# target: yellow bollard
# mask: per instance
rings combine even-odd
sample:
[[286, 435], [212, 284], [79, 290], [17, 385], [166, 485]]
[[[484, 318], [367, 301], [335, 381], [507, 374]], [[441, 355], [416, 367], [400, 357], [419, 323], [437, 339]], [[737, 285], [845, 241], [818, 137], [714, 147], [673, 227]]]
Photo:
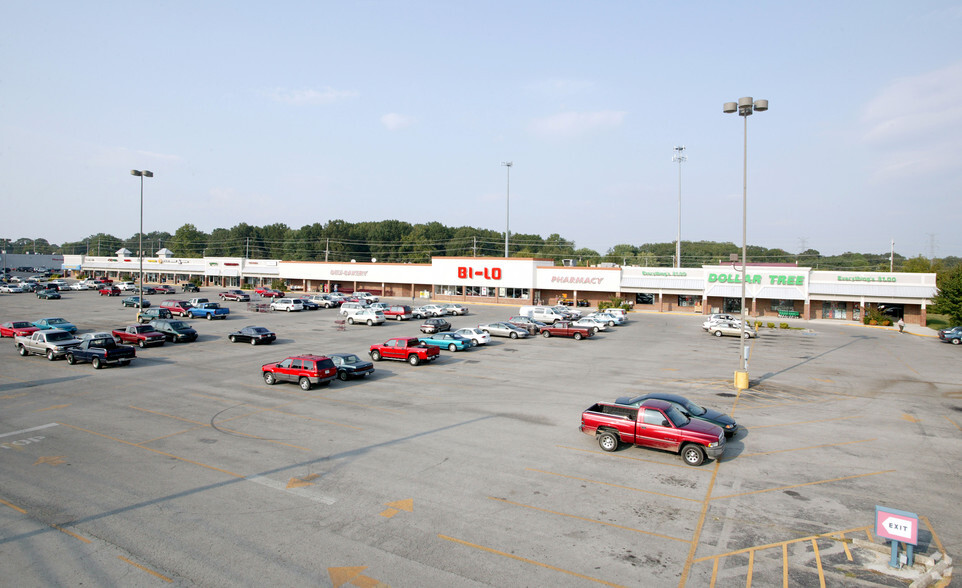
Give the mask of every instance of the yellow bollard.
[[745, 390], [749, 388], [749, 375], [747, 371], [736, 370], [734, 373], [734, 385], [735, 389], [740, 390]]

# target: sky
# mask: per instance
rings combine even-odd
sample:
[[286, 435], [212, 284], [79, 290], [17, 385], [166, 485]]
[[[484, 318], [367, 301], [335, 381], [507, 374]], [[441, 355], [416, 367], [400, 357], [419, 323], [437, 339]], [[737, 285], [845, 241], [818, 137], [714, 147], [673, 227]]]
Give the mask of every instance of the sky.
[[[156, 175], [144, 181], [144, 231], [174, 231], [187, 222], [206, 232], [235, 225], [284, 223], [294, 228], [330, 220], [431, 222], [545, 236], [555, 233], [600, 253], [620, 243], [674, 242], [678, 235], [680, 191], [682, 240], [741, 243], [746, 121], [722, 106], [745, 96], [768, 100], [770, 109], [747, 119], [747, 243], [792, 252], [815, 249], [824, 254], [895, 251], [903, 256], [962, 256], [962, 1], [812, 1], [751, 3], [616, 1], [375, 1], [199, 2], [195, 1], [2, 2], [0, 17], [0, 238], [43, 238], [58, 244], [102, 232], [124, 238], [138, 233], [140, 218], [140, 181], [129, 170], [150, 170]], [[672, 162], [675, 146], [684, 146], [687, 162]]]

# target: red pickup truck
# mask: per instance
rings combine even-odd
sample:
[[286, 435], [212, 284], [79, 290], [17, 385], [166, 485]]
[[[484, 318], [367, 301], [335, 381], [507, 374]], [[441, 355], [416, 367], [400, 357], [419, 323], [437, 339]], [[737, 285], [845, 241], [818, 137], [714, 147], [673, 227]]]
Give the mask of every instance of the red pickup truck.
[[716, 460], [724, 453], [726, 440], [723, 429], [708, 422], [688, 418], [667, 401], [651, 399], [636, 407], [607, 403], [596, 403], [582, 413], [580, 429], [585, 434], [597, 436], [600, 447], [605, 451], [615, 451], [623, 443], [680, 453], [687, 464], [694, 466], [701, 465], [706, 456]]
[[166, 340], [164, 334], [158, 332], [151, 326], [144, 324], [129, 325], [123, 329], [112, 330], [111, 333], [115, 338], [125, 343], [133, 343], [143, 348], [149, 345], [153, 345], [162, 346]]
[[577, 340], [593, 336], [593, 329], [585, 327], [579, 327], [573, 326], [570, 322], [562, 321], [558, 321], [553, 324], [540, 327], [539, 332], [543, 337], [548, 338], [552, 336], [571, 337]]
[[440, 355], [440, 347], [433, 345], [429, 345], [414, 337], [408, 338], [402, 337], [390, 339], [382, 344], [372, 345], [369, 352], [372, 359], [377, 362], [383, 359], [389, 359], [409, 362], [412, 365], [416, 366], [423, 362], [436, 360]]

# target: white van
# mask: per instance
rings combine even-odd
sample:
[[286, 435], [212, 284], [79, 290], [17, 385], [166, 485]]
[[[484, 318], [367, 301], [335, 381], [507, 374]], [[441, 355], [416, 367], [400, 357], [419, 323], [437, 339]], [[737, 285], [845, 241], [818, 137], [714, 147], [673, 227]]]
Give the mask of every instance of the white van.
[[627, 312], [622, 308], [607, 308], [603, 312], [618, 316], [623, 319], [627, 321]]
[[348, 316], [357, 310], [361, 309], [368, 308], [367, 304], [363, 302], [345, 302], [340, 306], [339, 313], [343, 316]]
[[553, 324], [556, 322], [565, 318], [564, 316], [553, 309], [549, 307], [539, 306], [522, 306], [519, 313], [524, 316], [549, 324]]
[[357, 309], [350, 309], [347, 315], [347, 323], [352, 325], [362, 323], [366, 324], [369, 326], [384, 324], [385, 320], [384, 312], [368, 308], [359, 308]]

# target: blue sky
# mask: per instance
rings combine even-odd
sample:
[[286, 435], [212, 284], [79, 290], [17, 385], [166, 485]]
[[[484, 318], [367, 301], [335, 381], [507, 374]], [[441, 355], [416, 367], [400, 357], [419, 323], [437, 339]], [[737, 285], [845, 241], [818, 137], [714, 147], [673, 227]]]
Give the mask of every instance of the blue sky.
[[962, 164], [962, 2], [923, 1], [721, 3], [621, 2], [56, 2], [5, 2], [0, 12], [0, 180], [4, 215], [0, 238], [41, 237], [60, 243], [104, 231], [124, 238], [138, 231], [140, 182], [128, 170], [149, 168], [156, 176], [145, 181], [145, 231], [173, 230], [188, 222], [206, 231], [239, 223], [304, 225], [338, 218], [351, 222], [393, 219], [505, 230], [506, 169], [500, 163], [511, 160], [510, 211], [512, 233], [559, 234], [602, 253], [615, 244], [675, 241], [678, 221], [678, 164], [672, 164], [673, 146], [685, 145], [688, 159], [682, 166], [682, 239], [741, 242], [743, 120], [722, 112], [722, 104], [746, 96], [769, 99], [771, 109], [748, 120], [748, 242], [795, 252], [812, 247], [826, 254], [888, 251], [892, 238], [900, 255], [962, 255]]

